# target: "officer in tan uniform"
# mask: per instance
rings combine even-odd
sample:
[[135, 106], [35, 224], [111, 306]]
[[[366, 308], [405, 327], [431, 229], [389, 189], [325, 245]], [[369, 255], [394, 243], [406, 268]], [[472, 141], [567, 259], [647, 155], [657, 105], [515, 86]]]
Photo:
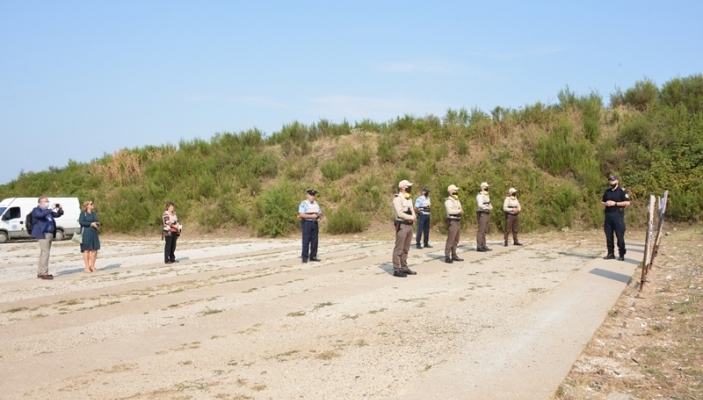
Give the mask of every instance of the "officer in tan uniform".
[[481, 190], [476, 197], [477, 203], [477, 218], [478, 222], [477, 241], [477, 252], [484, 252], [491, 251], [486, 244], [486, 235], [488, 228], [490, 218], [489, 215], [492, 208], [488, 191], [489, 185], [487, 182], [482, 182], [480, 186]]
[[458, 187], [452, 184], [448, 186], [447, 190], [449, 195], [445, 201], [446, 220], [447, 224], [448, 232], [447, 240], [445, 246], [445, 263], [453, 263], [453, 261], [463, 261], [463, 259], [458, 257], [456, 251], [460, 239], [461, 219], [463, 212], [461, 204], [458, 198]]
[[504, 246], [508, 247], [508, 242], [509, 234], [512, 233], [513, 240], [513, 244], [517, 246], [523, 246], [518, 240], [519, 221], [518, 216], [521, 210], [521, 207], [519, 201], [516, 196], [517, 192], [515, 188], [509, 188], [508, 195], [504, 201], [503, 208], [506, 218], [506, 222], [504, 234]]
[[399, 192], [395, 197], [392, 202], [395, 219], [395, 229], [396, 233], [395, 240], [395, 245], [392, 259], [395, 277], [405, 277], [408, 275], [415, 275], [416, 273], [408, 268], [407, 260], [408, 254], [413, 238], [413, 224], [416, 219], [416, 215], [413, 206], [411, 195], [412, 183], [406, 180], [401, 180], [398, 186]]

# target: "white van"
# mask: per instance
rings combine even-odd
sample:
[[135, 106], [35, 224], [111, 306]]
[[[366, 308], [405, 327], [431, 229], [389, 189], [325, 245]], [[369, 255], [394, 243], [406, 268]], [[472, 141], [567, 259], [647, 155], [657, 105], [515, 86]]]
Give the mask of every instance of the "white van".
[[[25, 219], [27, 214], [31, 213], [34, 208], [38, 206], [38, 197], [10, 198], [5, 199], [0, 202], [0, 243], [5, 243], [12, 239], [31, 238], [31, 232], [28, 232], [25, 227]], [[74, 233], [79, 232], [80, 228], [78, 221], [80, 213], [80, 208], [78, 198], [74, 197], [48, 197], [52, 205], [60, 204], [64, 210], [64, 214], [59, 218], [55, 219], [57, 225], [56, 240], [62, 240], [73, 235]]]

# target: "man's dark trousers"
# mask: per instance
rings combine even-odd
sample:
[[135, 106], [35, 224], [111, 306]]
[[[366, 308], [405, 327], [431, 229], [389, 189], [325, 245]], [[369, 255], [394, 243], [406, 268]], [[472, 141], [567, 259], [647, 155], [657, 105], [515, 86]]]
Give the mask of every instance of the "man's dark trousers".
[[302, 223], [302, 259], [307, 260], [310, 258], [317, 258], [318, 238], [319, 229], [317, 221], [311, 221], [303, 220]]
[[626, 228], [624, 218], [624, 213], [618, 211], [605, 213], [604, 229], [606, 237], [608, 254], [614, 254], [614, 247], [613, 232], [617, 239], [617, 244], [620, 256], [624, 256], [626, 252], [624, 236]]
[[430, 218], [430, 215], [420, 213], [418, 216], [418, 226], [416, 236], [416, 245], [420, 246], [423, 233], [424, 235], [424, 245], [428, 245], [429, 243]]

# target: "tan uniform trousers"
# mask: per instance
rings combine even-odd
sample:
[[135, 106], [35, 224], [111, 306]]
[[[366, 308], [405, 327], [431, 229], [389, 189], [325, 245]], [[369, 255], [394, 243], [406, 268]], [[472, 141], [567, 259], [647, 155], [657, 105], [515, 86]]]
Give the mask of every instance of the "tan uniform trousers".
[[477, 248], [479, 249], [483, 248], [487, 248], [486, 241], [486, 235], [488, 228], [490, 218], [488, 213], [482, 212], [477, 212], [478, 227], [477, 236]]
[[460, 233], [461, 225], [459, 220], [449, 220], [448, 230], [448, 234], [445, 246], [445, 257], [454, 258], [458, 257], [456, 252], [457, 248], [460, 238]]
[[512, 214], [506, 213], [506, 225], [504, 235], [504, 240], [507, 244], [510, 233], [512, 233], [513, 241], [514, 243], [518, 241], [519, 219], [517, 214]]
[[48, 269], [49, 259], [53, 238], [53, 233], [49, 232], [45, 232], [45, 239], [37, 239], [40, 251], [38, 267], [37, 273], [40, 275], [48, 274]]
[[394, 269], [396, 271], [409, 269], [407, 262], [408, 253], [410, 248], [413, 237], [413, 227], [409, 224], [400, 224], [399, 230], [396, 233], [395, 247], [394, 247], [392, 260]]

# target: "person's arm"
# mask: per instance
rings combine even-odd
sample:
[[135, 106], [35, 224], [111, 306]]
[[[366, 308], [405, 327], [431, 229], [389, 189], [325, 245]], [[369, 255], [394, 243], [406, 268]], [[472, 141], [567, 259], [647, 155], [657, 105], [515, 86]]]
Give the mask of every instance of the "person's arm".
[[90, 227], [91, 225], [91, 223], [87, 221], [87, 215], [85, 212], [81, 212], [79, 216], [78, 222], [81, 227]]
[[445, 202], [445, 206], [447, 214], [450, 215], [458, 215], [463, 214], [463, 211], [460, 206], [457, 206], [455, 202], [448, 198]]
[[320, 216], [319, 215], [315, 213], [306, 213], [306, 208], [304, 203], [300, 203], [302, 204], [299, 207], [299, 217], [302, 219], [316, 219]]
[[403, 208], [403, 202], [401, 196], [396, 196], [393, 201], [393, 206], [396, 217], [397, 218], [410, 221], [414, 221], [415, 219], [414, 215], [414, 211], [410, 206], [411, 211], [411, 215], [406, 214]]
[[504, 201], [503, 207], [503, 211], [509, 213], [513, 211], [514, 210], [510, 208], [509, 205], [510, 200], [509, 197], [506, 197]]

